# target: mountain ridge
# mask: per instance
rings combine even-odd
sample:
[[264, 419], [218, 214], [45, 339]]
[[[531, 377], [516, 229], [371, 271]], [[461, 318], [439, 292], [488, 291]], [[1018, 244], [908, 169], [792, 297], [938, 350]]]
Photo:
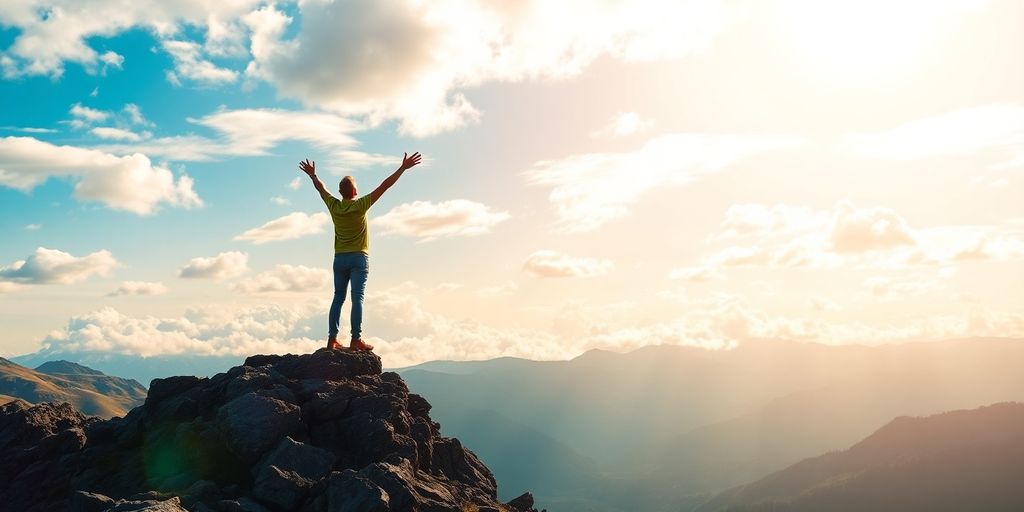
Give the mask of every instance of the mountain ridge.
[[846, 450], [831, 452], [803, 460], [754, 482], [725, 491], [698, 508], [698, 512], [775, 510], [779, 511], [926, 510], [937, 511], [968, 510], [1007, 511], [1024, 509], [1024, 489], [1019, 484], [1019, 478], [1024, 472], [1024, 402], [1004, 402], [972, 409], [958, 410], [922, 417], [901, 416], [894, 419]]
[[38, 368], [50, 371], [42, 371], [25, 367], [6, 359], [0, 358], [0, 395], [16, 398], [33, 404], [44, 402], [68, 402], [84, 413], [107, 418], [125, 415], [129, 410], [142, 403], [146, 396], [146, 388], [136, 381], [108, 375], [93, 369], [74, 363], [64, 362], [45, 363]]

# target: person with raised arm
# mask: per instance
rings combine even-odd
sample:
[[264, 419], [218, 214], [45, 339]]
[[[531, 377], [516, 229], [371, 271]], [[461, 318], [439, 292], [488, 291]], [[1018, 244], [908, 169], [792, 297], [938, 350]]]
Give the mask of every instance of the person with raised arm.
[[357, 198], [358, 192], [355, 180], [352, 176], [346, 176], [340, 181], [338, 189], [341, 199], [336, 198], [327, 191], [323, 183], [316, 175], [315, 162], [307, 159], [299, 163], [300, 170], [308, 175], [328, 208], [334, 225], [334, 258], [333, 262], [334, 292], [328, 316], [328, 334], [327, 347], [331, 349], [344, 348], [337, 341], [341, 309], [350, 282], [351, 286], [352, 303], [350, 327], [351, 335], [350, 349], [372, 351], [373, 346], [363, 342], [361, 334], [364, 295], [369, 269], [369, 231], [367, 219], [367, 211], [384, 193], [400, 179], [404, 172], [420, 163], [421, 155], [417, 152], [412, 155], [404, 154], [402, 164], [374, 190], [368, 194]]

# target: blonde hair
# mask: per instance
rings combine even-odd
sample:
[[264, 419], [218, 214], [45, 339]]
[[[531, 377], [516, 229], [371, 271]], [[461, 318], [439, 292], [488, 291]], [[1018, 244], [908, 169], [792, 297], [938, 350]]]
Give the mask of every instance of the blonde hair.
[[351, 175], [343, 177], [339, 184], [339, 189], [342, 195], [346, 197], [354, 196], [356, 188], [355, 179]]

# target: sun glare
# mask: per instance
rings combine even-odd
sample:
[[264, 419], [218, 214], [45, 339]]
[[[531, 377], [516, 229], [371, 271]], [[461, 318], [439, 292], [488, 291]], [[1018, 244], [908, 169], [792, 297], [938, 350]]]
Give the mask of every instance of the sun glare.
[[818, 66], [845, 79], [858, 78], [868, 80], [909, 67], [937, 41], [949, 24], [954, 14], [982, 3], [977, 1], [913, 1], [865, 0], [849, 1], [791, 0], [781, 4], [781, 31], [797, 51]]

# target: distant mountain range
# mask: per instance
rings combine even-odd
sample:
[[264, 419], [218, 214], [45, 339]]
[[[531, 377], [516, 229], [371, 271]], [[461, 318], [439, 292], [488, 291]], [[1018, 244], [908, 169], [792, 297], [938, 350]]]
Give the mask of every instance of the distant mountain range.
[[[508, 358], [473, 362], [433, 362], [399, 370], [412, 390], [429, 399], [447, 434], [459, 437], [494, 469], [499, 482], [515, 482], [520, 488], [498, 488], [508, 496], [528, 487], [538, 496], [538, 502], [565, 512], [667, 511], [691, 510], [722, 490], [757, 479], [804, 458], [848, 447], [899, 415], [923, 415], [1005, 401], [1024, 401], [1023, 340], [1010, 339], [974, 339], [881, 346], [829, 346], [815, 343], [753, 342], [725, 352], [664, 345], [622, 354], [594, 350], [570, 361], [540, 362]], [[498, 417], [534, 432], [534, 437], [491, 437]], [[545, 475], [527, 470], [539, 460], [557, 459], [562, 471]], [[559, 447], [558, 455], [537, 449], [540, 445]], [[501, 462], [489, 452], [500, 442]]]
[[66, 361], [49, 361], [32, 370], [0, 357], [0, 403], [5, 403], [18, 399], [34, 404], [45, 402], [68, 402], [84, 414], [106, 418], [122, 416], [146, 399], [147, 389], [137, 381], [108, 375], [82, 365]]
[[899, 417], [848, 449], [804, 460], [752, 483], [726, 491], [700, 508], [700, 512], [729, 511], [770, 511], [781, 512], [816, 511], [849, 512], [870, 510], [879, 512], [919, 510], [933, 512], [976, 510], [990, 512], [1024, 511], [1024, 403], [1001, 403], [971, 410], [962, 410], [925, 417]]

